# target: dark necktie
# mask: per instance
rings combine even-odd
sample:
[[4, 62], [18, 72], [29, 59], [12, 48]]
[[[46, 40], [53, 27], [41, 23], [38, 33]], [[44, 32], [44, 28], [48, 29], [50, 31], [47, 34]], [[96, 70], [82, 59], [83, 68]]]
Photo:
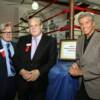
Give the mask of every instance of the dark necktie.
[[14, 69], [12, 60], [10, 48], [10, 45], [11, 44], [7, 43], [7, 47], [8, 55], [10, 63], [11, 72], [14, 74], [15, 74], [15, 69]]

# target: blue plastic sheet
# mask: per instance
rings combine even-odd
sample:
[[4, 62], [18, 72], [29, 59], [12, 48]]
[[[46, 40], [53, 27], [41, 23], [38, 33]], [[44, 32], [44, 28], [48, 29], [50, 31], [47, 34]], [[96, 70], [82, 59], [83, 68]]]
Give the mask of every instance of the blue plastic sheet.
[[68, 70], [71, 65], [73, 62], [70, 62], [58, 61], [56, 65], [51, 69], [48, 76], [49, 78], [49, 83], [48, 87], [47, 92], [46, 100], [74, 100], [75, 98], [76, 92], [77, 94], [78, 86], [79, 86], [78, 79], [73, 77], [69, 75]]

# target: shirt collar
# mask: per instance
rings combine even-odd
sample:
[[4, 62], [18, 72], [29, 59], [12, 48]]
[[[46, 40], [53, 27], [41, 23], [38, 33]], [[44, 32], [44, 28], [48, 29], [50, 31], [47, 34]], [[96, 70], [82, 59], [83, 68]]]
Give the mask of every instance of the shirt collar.
[[85, 35], [85, 40], [90, 40], [92, 37], [94, 33], [94, 32], [87, 38]]
[[38, 41], [42, 38], [42, 32], [41, 34], [35, 37], [32, 36], [32, 40], [35, 39]]
[[1, 43], [2, 41], [3, 45], [6, 45], [8, 42], [9, 44], [11, 43], [4, 40], [5, 39], [1, 39]]

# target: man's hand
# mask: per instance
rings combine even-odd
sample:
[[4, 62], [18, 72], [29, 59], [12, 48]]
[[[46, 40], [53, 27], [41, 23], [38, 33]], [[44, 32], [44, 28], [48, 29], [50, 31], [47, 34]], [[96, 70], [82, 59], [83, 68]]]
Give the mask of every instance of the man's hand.
[[34, 81], [38, 79], [40, 75], [40, 74], [39, 70], [35, 69], [35, 70], [30, 71], [31, 77], [26, 81]]
[[72, 76], [82, 76], [83, 74], [82, 69], [75, 63], [70, 67], [69, 72]]
[[31, 78], [31, 76], [30, 71], [23, 69], [21, 69], [19, 73], [26, 81]]

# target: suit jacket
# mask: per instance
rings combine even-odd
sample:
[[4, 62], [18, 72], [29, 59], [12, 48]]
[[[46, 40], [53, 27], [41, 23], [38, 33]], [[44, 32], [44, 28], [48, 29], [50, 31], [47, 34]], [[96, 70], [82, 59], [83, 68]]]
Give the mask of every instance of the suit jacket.
[[4, 53], [6, 52], [2, 51], [3, 47], [0, 39], [0, 86], [2, 86], [1, 83], [2, 85], [5, 79], [6, 81], [7, 77], [7, 72], [6, 61], [5, 54]]
[[31, 43], [32, 36], [30, 35], [22, 37], [21, 37], [17, 45], [17, 47], [15, 53], [14, 60], [16, 68], [16, 70], [19, 74], [19, 71], [23, 68], [27, 70], [29, 70], [38, 69], [40, 72], [40, 76], [37, 80], [33, 82], [28, 82], [23, 79], [20, 75], [17, 76], [18, 82], [19, 83], [17, 83], [20, 90], [22, 89], [20, 88], [27, 87], [27, 83], [29, 86], [30, 84], [31, 83], [33, 87], [37, 90], [43, 90], [45, 86], [46, 88], [47, 82], [47, 76], [50, 69], [56, 62], [57, 54], [57, 48], [56, 39], [53, 38], [49, 36], [43, 35], [39, 43], [33, 58], [31, 61], [31, 50], [30, 46], [27, 51], [26, 49], [27, 49], [26, 45], [29, 43]]
[[[8, 75], [7, 71], [6, 60], [5, 55], [6, 57], [5, 51], [2, 44], [1, 39], [0, 42], [0, 98], [4, 91], [5, 91], [8, 79]], [[13, 46], [13, 43], [12, 44]], [[2, 52], [2, 50], [3, 50], [3, 51]]]
[[[6, 78], [4, 79], [8, 78], [7, 71], [6, 63], [6, 59], [5, 56], [6, 56], [4, 48], [3, 48], [1, 40], [0, 41], [0, 80]], [[12, 42], [11, 42], [14, 48], [15, 48], [15, 44]], [[3, 51], [2, 52], [2, 50], [3, 50]]]
[[94, 33], [84, 53], [83, 54], [84, 48], [84, 43], [85, 37], [83, 36], [81, 36], [77, 43], [77, 50], [76, 54], [77, 58], [77, 62], [82, 69], [84, 73], [83, 72], [83, 77], [85, 88], [88, 94], [91, 98], [100, 99], [100, 33], [96, 32], [94, 32]]

